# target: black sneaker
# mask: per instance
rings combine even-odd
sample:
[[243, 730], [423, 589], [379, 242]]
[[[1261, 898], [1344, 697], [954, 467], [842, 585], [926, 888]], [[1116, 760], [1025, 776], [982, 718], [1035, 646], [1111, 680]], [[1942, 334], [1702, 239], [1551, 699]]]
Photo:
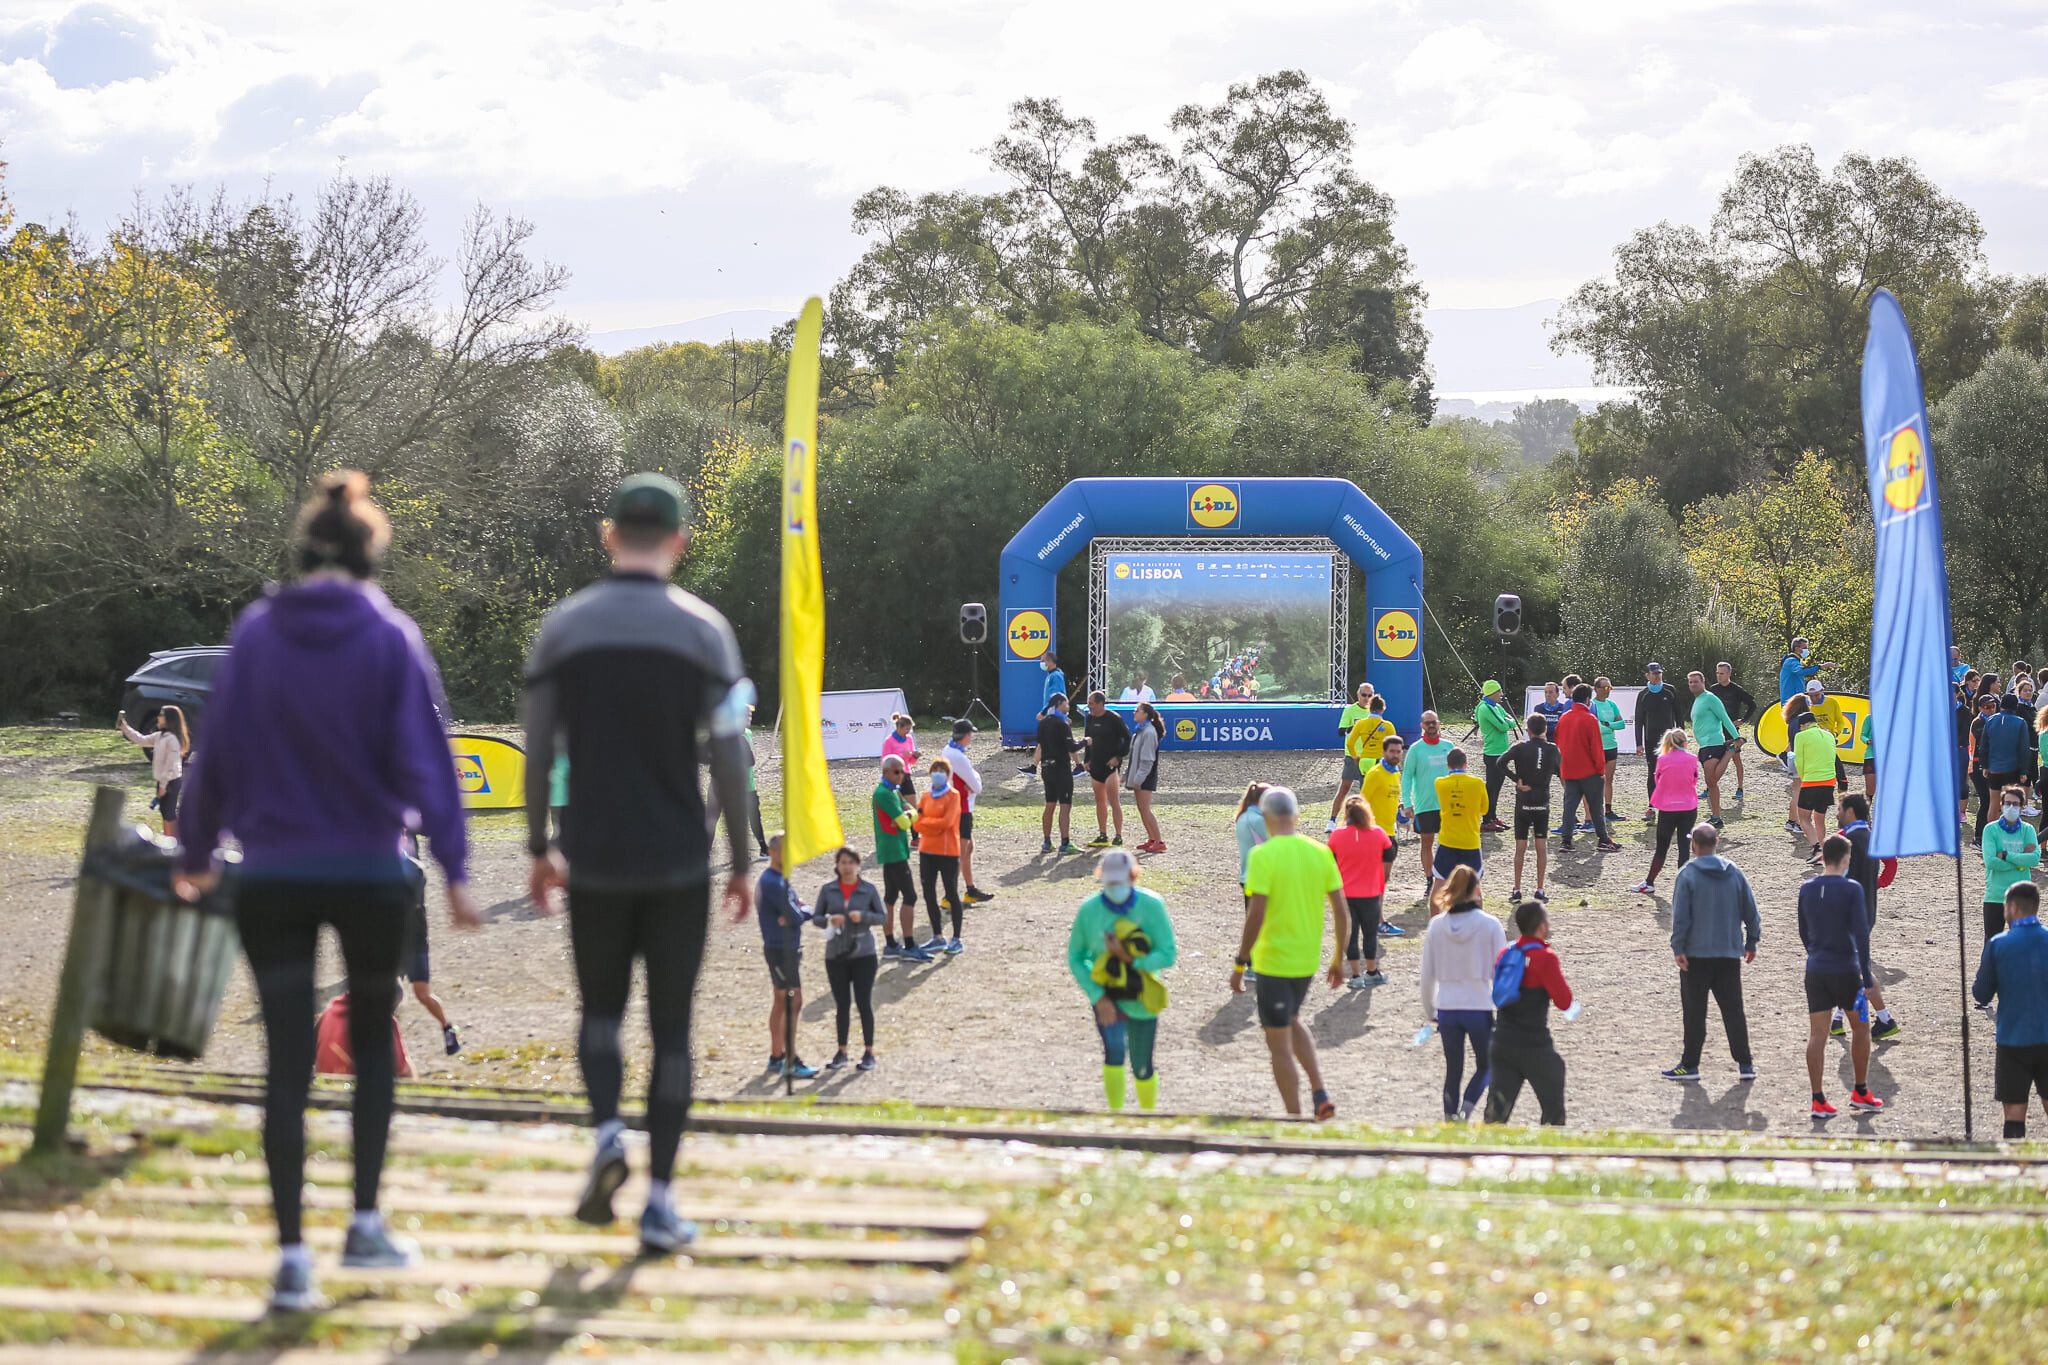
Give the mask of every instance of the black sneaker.
[[1665, 1079], [1676, 1082], [1697, 1082], [1702, 1078], [1696, 1068], [1681, 1065], [1665, 1070], [1661, 1074]]
[[1754, 1081], [1758, 1076], [1753, 1062], [1745, 1062], [1738, 1065], [1738, 1078], [1742, 1081]]
[[1882, 1041], [1897, 1037], [1902, 1033], [1902, 1025], [1894, 1018], [1889, 1020], [1875, 1020], [1872, 1024], [1871, 1035], [1874, 1040]]
[[455, 1055], [460, 1051], [462, 1044], [459, 1028], [451, 1023], [443, 1027], [445, 1054], [451, 1056]]

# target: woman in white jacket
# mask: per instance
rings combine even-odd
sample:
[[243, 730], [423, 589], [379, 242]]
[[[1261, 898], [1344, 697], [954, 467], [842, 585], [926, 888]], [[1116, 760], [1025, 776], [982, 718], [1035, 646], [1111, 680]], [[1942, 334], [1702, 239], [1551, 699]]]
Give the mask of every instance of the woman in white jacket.
[[1152, 810], [1153, 795], [1157, 789], [1159, 773], [1159, 754], [1164, 728], [1162, 719], [1149, 701], [1143, 701], [1135, 708], [1129, 749], [1125, 759], [1125, 781], [1127, 789], [1132, 793], [1148, 839], [1138, 847], [1138, 852], [1160, 853], [1167, 851], [1161, 831]]
[[154, 732], [145, 734], [128, 725], [123, 711], [117, 715], [117, 727], [127, 739], [151, 750], [152, 773], [164, 835], [174, 839], [177, 834], [177, 815], [182, 783], [184, 762], [191, 748], [189, 730], [180, 708], [174, 705], [164, 705], [158, 710]]
[[[1419, 981], [1425, 1016], [1439, 1028], [1446, 1064], [1443, 1100], [1446, 1121], [1472, 1117], [1488, 1084], [1490, 1046], [1494, 1020], [1492, 989], [1495, 961], [1506, 946], [1506, 936], [1498, 920], [1483, 911], [1479, 876], [1472, 868], [1460, 866], [1440, 885], [1431, 902], [1432, 917], [1424, 941]], [[1469, 1038], [1475, 1070], [1459, 1101], [1465, 1044]]]

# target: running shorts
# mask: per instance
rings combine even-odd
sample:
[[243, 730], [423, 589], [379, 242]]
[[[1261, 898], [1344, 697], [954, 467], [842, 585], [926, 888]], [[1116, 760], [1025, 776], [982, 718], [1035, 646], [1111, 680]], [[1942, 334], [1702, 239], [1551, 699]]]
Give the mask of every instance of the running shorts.
[[182, 775], [166, 783], [158, 799], [159, 816], [166, 821], [177, 821], [183, 782]]
[[1877, 771], [1877, 766], [1874, 759], [1866, 758], [1862, 764], [1862, 771], [1867, 776], [1874, 776]]
[[400, 976], [411, 983], [424, 984], [431, 982], [430, 956], [425, 898], [423, 894], [416, 896], [408, 913], [404, 952], [401, 957]]
[[1854, 973], [1821, 973], [1808, 971], [1804, 978], [1808, 1012], [1815, 1013], [1837, 1009], [1852, 1013], [1862, 988], [1860, 978]]
[[1825, 812], [1834, 806], [1836, 797], [1835, 786], [1833, 782], [1804, 783], [1799, 790], [1798, 807], [1803, 810]]
[[1618, 762], [1618, 749], [1614, 748], [1608, 748], [1603, 750], [1604, 763], [1611, 764]]
[[1262, 1028], [1288, 1028], [1295, 1021], [1315, 977], [1283, 978], [1260, 974], [1254, 984], [1257, 1012]]
[[1362, 781], [1362, 773], [1358, 759], [1346, 753], [1343, 760], [1342, 782], [1348, 784], [1356, 784]]
[[1089, 764], [1088, 769], [1089, 775], [1092, 781], [1099, 784], [1104, 784], [1110, 781], [1117, 771], [1104, 765]]
[[971, 810], [963, 810], [960, 821], [959, 837], [964, 840], [971, 840], [973, 836], [974, 818], [975, 812]]
[[1730, 745], [1725, 743], [1700, 747], [1697, 753], [1697, 759], [1702, 764], [1719, 760], [1727, 756], [1730, 750]]
[[1996, 1046], [1994, 1085], [1995, 1098], [2000, 1104], [2027, 1105], [2031, 1092], [2038, 1093], [2048, 1100], [2048, 1045], [2009, 1045]]
[[1073, 802], [1074, 784], [1070, 765], [1063, 761], [1046, 761], [1041, 763], [1041, 780], [1044, 790], [1044, 800], [1046, 805], [1072, 806]]
[[1415, 833], [1434, 835], [1441, 831], [1441, 810], [1417, 811], [1413, 820]]
[[906, 860], [882, 864], [882, 899], [886, 908], [900, 902], [904, 905], [913, 907], [917, 904], [918, 896], [910, 862]]
[[1481, 850], [1452, 848], [1439, 844], [1433, 854], [1433, 871], [1437, 877], [1448, 877], [1453, 869], [1461, 865], [1472, 868], [1476, 872], [1483, 872], [1483, 860]]
[[800, 954], [798, 950], [769, 948], [764, 945], [763, 953], [770, 973], [772, 987], [777, 990], [794, 990], [800, 988]]
[[1150, 792], [1156, 792], [1159, 772], [1159, 767], [1156, 761], [1142, 782], [1138, 783], [1135, 789]]
[[1541, 807], [1518, 807], [1514, 814], [1513, 838], [1517, 840], [1547, 839], [1552, 814], [1548, 805]]

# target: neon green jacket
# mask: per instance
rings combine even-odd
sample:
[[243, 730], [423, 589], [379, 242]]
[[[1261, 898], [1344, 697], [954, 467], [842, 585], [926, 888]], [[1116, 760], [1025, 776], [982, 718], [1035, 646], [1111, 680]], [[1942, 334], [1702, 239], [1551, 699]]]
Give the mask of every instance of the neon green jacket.
[[1512, 744], [1516, 721], [1513, 714], [1502, 704], [1482, 699], [1474, 712], [1474, 719], [1482, 735], [1484, 755], [1497, 756], [1505, 753]]
[[1611, 699], [1596, 699], [1590, 703], [1590, 709], [1600, 723], [1602, 748], [1607, 751], [1617, 751], [1619, 747], [1619, 736], [1626, 727], [1619, 705]]
[[1802, 783], [1834, 782], [1837, 753], [1835, 735], [1818, 722], [1802, 726], [1793, 744], [1795, 766]]
[[1983, 899], [1985, 903], [2002, 903], [2007, 890], [2013, 885], [2029, 879], [2031, 871], [2040, 861], [2039, 843], [2034, 827], [2023, 820], [2014, 831], [2008, 832], [2000, 821], [1986, 823], [1981, 842], [1986, 881]]

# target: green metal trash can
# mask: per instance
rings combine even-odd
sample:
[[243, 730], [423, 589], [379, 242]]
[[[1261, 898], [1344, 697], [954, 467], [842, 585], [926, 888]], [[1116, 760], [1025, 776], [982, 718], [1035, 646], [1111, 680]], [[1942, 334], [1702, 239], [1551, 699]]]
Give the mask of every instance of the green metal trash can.
[[216, 1022], [240, 947], [233, 916], [234, 868], [229, 868], [216, 889], [196, 903], [183, 902], [171, 889], [172, 846], [138, 825], [131, 837], [88, 853], [80, 873], [100, 879], [112, 889], [112, 908], [106, 931], [106, 948], [88, 1023], [110, 1042], [154, 1055], [189, 1060], [200, 1058]]

